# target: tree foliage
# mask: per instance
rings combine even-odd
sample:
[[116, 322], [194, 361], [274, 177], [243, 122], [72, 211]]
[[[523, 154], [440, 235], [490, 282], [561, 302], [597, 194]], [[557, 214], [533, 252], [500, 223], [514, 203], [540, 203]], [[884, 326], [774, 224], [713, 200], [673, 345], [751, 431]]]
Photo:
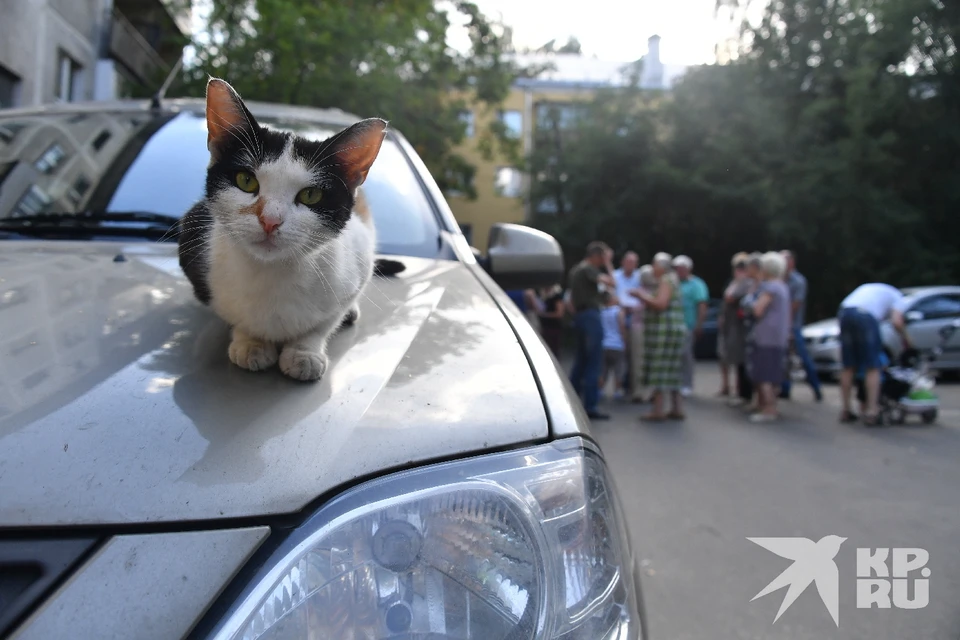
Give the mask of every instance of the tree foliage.
[[742, 25], [739, 50], [731, 63], [691, 69], [674, 90], [666, 94], [640, 91], [636, 86], [602, 93], [585, 107], [576, 125], [550, 143], [542, 136], [530, 161], [534, 202], [565, 200], [561, 211], [540, 215], [537, 223], [555, 233], [574, 256], [582, 252], [585, 241], [597, 237], [648, 256], [658, 250], [690, 254], [714, 291], [719, 291], [729, 273], [729, 258], [737, 250], [793, 248], [810, 283], [814, 313], [832, 314], [843, 295], [861, 282], [879, 280], [902, 286], [960, 281], [960, 215], [960, 87], [955, 44], [960, 36], [960, 11], [938, 0], [772, 0], [759, 23]]
[[[486, 18], [473, 2], [421, 0], [213, 0], [207, 25], [194, 39], [195, 60], [186, 69], [179, 91], [187, 95], [202, 95], [209, 74], [229, 81], [245, 99], [340, 109], [362, 116], [384, 117], [410, 140], [445, 190], [454, 188], [471, 195], [473, 166], [450, 149], [464, 138], [466, 126], [459, 113], [471, 102], [490, 109], [503, 102], [515, 78], [537, 71], [518, 67], [509, 56], [509, 43], [500, 27]], [[463, 54], [452, 49], [446, 38], [452, 20], [465, 24], [471, 48]], [[494, 130], [478, 132], [492, 140], [486, 147], [489, 153], [497, 152], [502, 141], [506, 153], [516, 150]]]

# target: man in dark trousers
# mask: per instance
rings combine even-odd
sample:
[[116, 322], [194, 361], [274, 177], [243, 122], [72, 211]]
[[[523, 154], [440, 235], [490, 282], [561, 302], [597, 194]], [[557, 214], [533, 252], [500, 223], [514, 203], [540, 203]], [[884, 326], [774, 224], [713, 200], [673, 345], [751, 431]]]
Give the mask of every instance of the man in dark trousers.
[[906, 330], [903, 309], [905, 296], [899, 289], [884, 283], [867, 283], [858, 287], [842, 301], [838, 313], [843, 368], [841, 372], [841, 397], [843, 408], [840, 418], [842, 422], [852, 422], [858, 419], [851, 409], [851, 396], [854, 384], [855, 373], [859, 369], [865, 370], [866, 401], [863, 408], [863, 422], [869, 425], [878, 425], [878, 405], [881, 381], [880, 372], [882, 365], [884, 347], [881, 335], [880, 323], [888, 320], [900, 336], [905, 348], [913, 348]]
[[594, 241], [588, 245], [584, 259], [570, 271], [569, 278], [570, 301], [574, 311], [574, 325], [577, 342], [577, 351], [571, 375], [571, 383], [582, 399], [588, 416], [596, 420], [607, 420], [609, 416], [598, 411], [597, 405], [599, 398], [599, 380], [601, 372], [603, 331], [600, 313], [603, 303], [603, 291], [615, 289], [615, 282], [610, 274], [613, 272], [609, 248], [604, 242]]

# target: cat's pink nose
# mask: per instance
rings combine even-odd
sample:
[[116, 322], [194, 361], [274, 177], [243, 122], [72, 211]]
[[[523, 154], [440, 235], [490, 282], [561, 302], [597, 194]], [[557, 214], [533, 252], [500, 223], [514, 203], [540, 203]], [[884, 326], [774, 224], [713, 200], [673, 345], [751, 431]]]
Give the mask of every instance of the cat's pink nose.
[[265, 217], [261, 217], [260, 222], [262, 227], [267, 234], [270, 234], [283, 223], [280, 219], [269, 219]]

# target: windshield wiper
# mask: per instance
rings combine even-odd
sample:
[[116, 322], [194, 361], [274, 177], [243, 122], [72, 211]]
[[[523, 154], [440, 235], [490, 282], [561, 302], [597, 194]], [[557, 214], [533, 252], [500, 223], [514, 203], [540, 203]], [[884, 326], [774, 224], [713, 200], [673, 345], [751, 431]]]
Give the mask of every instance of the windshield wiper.
[[79, 239], [97, 236], [110, 236], [142, 238], [156, 240], [176, 240], [179, 217], [169, 215], [138, 211], [105, 212], [52, 213], [0, 219], [0, 230], [26, 236], [48, 238]]

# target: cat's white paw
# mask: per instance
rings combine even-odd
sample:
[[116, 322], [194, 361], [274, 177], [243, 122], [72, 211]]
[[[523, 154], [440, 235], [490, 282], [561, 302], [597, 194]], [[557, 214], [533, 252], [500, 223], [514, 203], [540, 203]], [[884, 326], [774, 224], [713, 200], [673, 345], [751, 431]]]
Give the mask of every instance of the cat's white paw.
[[270, 367], [278, 362], [278, 351], [275, 344], [255, 339], [245, 338], [235, 338], [229, 346], [228, 353], [231, 362], [242, 368], [252, 371], [260, 371]]
[[353, 306], [345, 314], [343, 319], [342, 324], [347, 326], [352, 325], [359, 319], [360, 315], [360, 311], [357, 306]]
[[319, 380], [327, 370], [328, 360], [326, 354], [294, 347], [287, 347], [282, 350], [279, 361], [280, 370], [286, 375], [292, 378], [303, 381], [312, 381]]

